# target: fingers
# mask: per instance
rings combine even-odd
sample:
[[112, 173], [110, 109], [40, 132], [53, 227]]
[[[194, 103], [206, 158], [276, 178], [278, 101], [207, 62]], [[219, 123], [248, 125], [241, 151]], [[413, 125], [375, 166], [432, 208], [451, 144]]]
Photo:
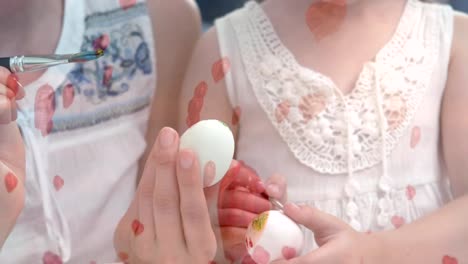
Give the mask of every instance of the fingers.
[[250, 255], [246, 255], [242, 260], [242, 262], [240, 263], [245, 264], [257, 264], [252, 258]]
[[247, 228], [250, 223], [257, 215], [257, 214], [238, 209], [234, 208], [230, 208], [232, 209], [218, 209], [219, 226], [224, 227], [238, 227]]
[[233, 161], [231, 168], [225, 176], [225, 180], [222, 184], [221, 189], [235, 189], [240, 187], [244, 188], [249, 191], [255, 193], [261, 193], [265, 192], [265, 188], [263, 183], [258, 175], [255, 170], [254, 170], [243, 162], [241, 161]]
[[[155, 225], [155, 221], [158, 217], [154, 211], [155, 187], [155, 180], [158, 176], [157, 164], [161, 161], [157, 159], [161, 157], [157, 152], [169, 145], [178, 146], [178, 135], [174, 130], [167, 128], [163, 128], [160, 132], [156, 140], [152, 150], [152, 154], [146, 162], [138, 188], [137, 192], [138, 206], [136, 217], [130, 221], [131, 231], [134, 238], [134, 246], [136, 253], [140, 259], [151, 259], [153, 248], [147, 246], [153, 244], [156, 238]], [[173, 146], [172, 151], [175, 150]]]
[[235, 208], [258, 214], [267, 211], [271, 209], [271, 205], [270, 201], [264, 198], [254, 194], [249, 193], [249, 192], [233, 190], [228, 190], [224, 192], [220, 198], [220, 208]]
[[274, 198], [278, 200], [283, 203], [285, 203], [287, 199], [287, 188], [286, 179], [282, 176], [278, 174], [275, 174], [269, 178], [266, 182], [266, 191], [269, 196]]
[[12, 73], [7, 69], [3, 67], [0, 67], [0, 84], [4, 85], [5, 86], [9, 89], [13, 96], [10, 98], [15, 98], [18, 100], [22, 99], [25, 95], [24, 87], [21, 84], [17, 75]]
[[14, 97], [18, 100], [23, 98], [24, 96], [24, 89], [22, 85], [20, 83], [17, 75], [13, 74], [9, 74], [6, 80], [6, 85], [11, 91], [14, 95]]
[[0, 124], [7, 124], [11, 122], [16, 120], [17, 116], [17, 105], [15, 101], [22, 99], [25, 95], [24, 89], [21, 84], [20, 84], [16, 75], [10, 73], [7, 69], [0, 67]]
[[9, 98], [3, 95], [0, 95], [0, 123], [1, 125], [5, 124], [9, 124], [11, 122], [12, 114], [12, 103]]
[[0, 66], [0, 83], [5, 84], [6, 84], [8, 77], [12, 74], [7, 68], [3, 67]]
[[[194, 256], [201, 256], [202, 259], [213, 259], [216, 252], [216, 240], [213, 231], [211, 227], [210, 218], [203, 190], [203, 185], [200, 173], [200, 168], [197, 157], [192, 151], [186, 150], [182, 150], [178, 156], [177, 177], [180, 196], [180, 207], [186, 243], [189, 251]], [[205, 170], [205, 177], [210, 178], [214, 177], [215, 169]]]
[[18, 107], [16, 102], [12, 102], [14, 103], [11, 103], [11, 121], [16, 121], [17, 117], [17, 109]]
[[303, 225], [314, 232], [319, 233], [323, 236], [332, 235], [338, 231], [348, 228], [350, 227], [345, 223], [339, 219], [329, 214], [323, 212], [315, 208], [308, 206], [298, 206], [291, 203], [286, 203], [284, 210], [285, 214], [297, 223]]
[[223, 227], [219, 230], [221, 231], [222, 241], [224, 245], [224, 248], [232, 248], [239, 244], [241, 244], [245, 247], [245, 237], [247, 230], [246, 228], [230, 227]]
[[[219, 191], [222, 191], [228, 188], [234, 181], [237, 177], [241, 168], [241, 164], [238, 162], [234, 160], [233, 160], [230, 168], [225, 175], [219, 184]], [[218, 184], [216, 185], [209, 188], [211, 188], [215, 189]]]
[[1, 83], [0, 84], [0, 95], [6, 96], [10, 100], [15, 98], [16, 96], [16, 94], [9, 88], [5, 85]]
[[233, 261], [239, 260], [245, 256], [247, 252], [245, 245], [245, 235], [247, 230], [246, 228], [230, 227], [224, 227], [220, 229], [221, 233], [222, 241], [223, 244], [225, 257], [230, 260]]
[[224, 251], [225, 258], [231, 261], [230, 263], [255, 264], [258, 264], [255, 262], [250, 262], [251, 258], [248, 258], [248, 253], [245, 244], [245, 242], [243, 242], [232, 246]]
[[161, 248], [161, 252], [171, 252], [175, 248], [179, 248], [185, 244], [182, 228], [182, 224], [180, 212], [180, 207], [179, 190], [176, 173], [176, 164], [178, 148], [178, 141], [176, 138], [176, 132], [172, 129], [168, 128], [164, 128], [161, 132], [158, 138], [158, 144], [154, 148], [151, 154], [151, 158], [155, 163], [155, 167], [156, 175], [155, 175], [153, 200], [154, 202], [154, 210], [155, 228], [157, 236], [157, 243]]

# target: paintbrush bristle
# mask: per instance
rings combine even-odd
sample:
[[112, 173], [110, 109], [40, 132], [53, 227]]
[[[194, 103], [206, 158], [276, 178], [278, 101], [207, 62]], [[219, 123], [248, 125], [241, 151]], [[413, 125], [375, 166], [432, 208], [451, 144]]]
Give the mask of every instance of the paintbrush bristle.
[[104, 50], [102, 49], [97, 49], [95, 52], [95, 53], [98, 58], [104, 55]]
[[75, 54], [69, 58], [69, 62], [85, 62], [98, 59], [100, 57], [104, 55], [104, 51], [102, 49], [98, 49], [95, 51], [91, 51], [83, 52]]

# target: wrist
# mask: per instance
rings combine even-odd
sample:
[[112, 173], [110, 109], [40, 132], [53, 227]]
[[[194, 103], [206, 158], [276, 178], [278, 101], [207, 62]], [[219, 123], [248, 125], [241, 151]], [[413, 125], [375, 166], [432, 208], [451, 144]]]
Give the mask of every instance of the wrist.
[[378, 264], [397, 263], [393, 261], [393, 256], [388, 252], [395, 252], [390, 242], [389, 236], [391, 235], [390, 232], [383, 232], [367, 233], [363, 234], [364, 239], [363, 258], [363, 262], [361, 263], [367, 264], [380, 263]]

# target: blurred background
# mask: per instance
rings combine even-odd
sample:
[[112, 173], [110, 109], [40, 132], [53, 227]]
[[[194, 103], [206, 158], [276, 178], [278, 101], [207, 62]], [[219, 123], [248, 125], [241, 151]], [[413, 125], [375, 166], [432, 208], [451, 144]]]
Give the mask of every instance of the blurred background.
[[201, 10], [205, 29], [211, 26], [211, 25], [216, 18], [224, 15], [235, 9], [242, 7], [247, 0], [196, 0]]
[[451, 3], [454, 8], [468, 13], [468, 0], [452, 0]]
[[[202, 14], [204, 22], [205, 29], [211, 26], [213, 22], [216, 18], [224, 15], [237, 8], [242, 7], [244, 3], [249, 0], [196, 0], [196, 1], [200, 7]], [[450, 2], [453, 7], [458, 10], [463, 11], [468, 13], [468, 0], [451, 0]], [[440, 1], [446, 2], [446, 0], [442, 0]]]

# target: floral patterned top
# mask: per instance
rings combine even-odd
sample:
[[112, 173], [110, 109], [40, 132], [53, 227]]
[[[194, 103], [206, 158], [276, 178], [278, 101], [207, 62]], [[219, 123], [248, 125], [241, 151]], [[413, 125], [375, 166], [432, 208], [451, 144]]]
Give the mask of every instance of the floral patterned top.
[[18, 122], [26, 145], [27, 155], [26, 191], [27, 195], [25, 208], [14, 229], [0, 253], [0, 263], [89, 263], [93, 261], [98, 263], [113, 262], [118, 259], [113, 248], [113, 232], [119, 220], [129, 206], [135, 190], [138, 160], [146, 147], [145, 136], [150, 106], [156, 82], [155, 54], [151, 23], [145, 1], [132, 0], [65, 0], [64, 20], [60, 39], [56, 51], [57, 55], [102, 48], [106, 54], [98, 60], [79, 64], [71, 64], [50, 68], [37, 80], [26, 87], [27, 95], [19, 104], [20, 109]]

